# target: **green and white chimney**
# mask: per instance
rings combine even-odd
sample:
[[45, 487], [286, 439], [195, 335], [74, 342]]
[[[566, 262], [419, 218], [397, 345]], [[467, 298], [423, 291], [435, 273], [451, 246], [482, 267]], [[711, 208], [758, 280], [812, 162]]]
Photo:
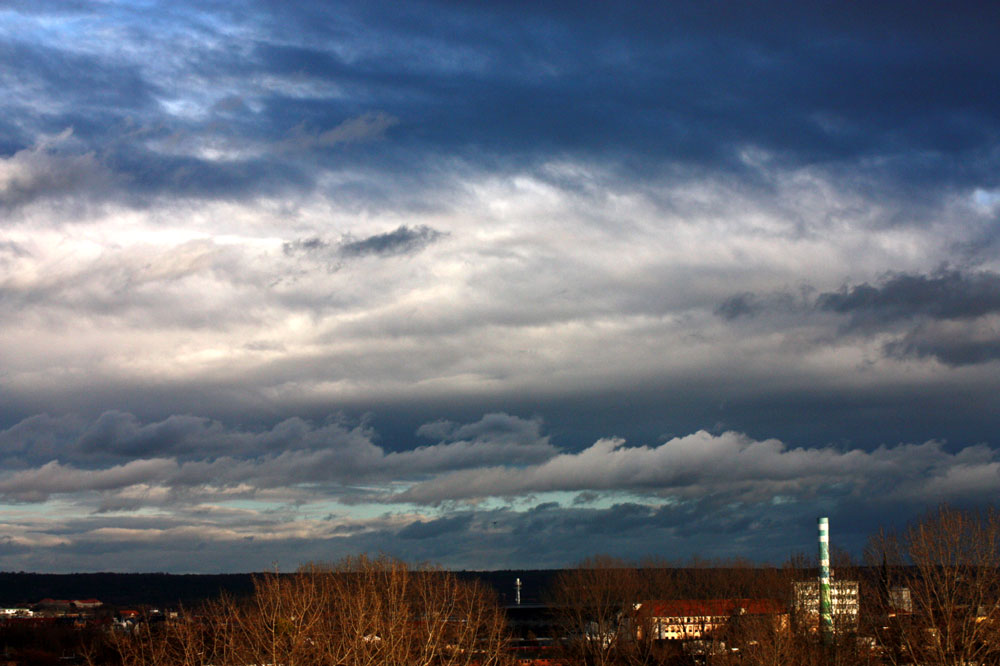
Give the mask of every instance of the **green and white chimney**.
[[827, 517], [819, 517], [818, 521], [819, 551], [819, 615], [820, 631], [824, 642], [832, 641], [833, 629], [830, 560], [829, 549], [829, 521]]

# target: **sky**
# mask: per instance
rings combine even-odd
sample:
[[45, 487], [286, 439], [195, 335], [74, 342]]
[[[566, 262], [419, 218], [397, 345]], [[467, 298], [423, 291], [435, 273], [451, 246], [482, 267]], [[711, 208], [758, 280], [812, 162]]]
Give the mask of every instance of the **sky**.
[[817, 516], [830, 516], [832, 544], [858, 555], [878, 528], [900, 526], [941, 503], [972, 507], [994, 500], [1000, 481], [1000, 54], [1000, 7], [968, 2], [791, 3], [369, 2], [178, 0], [0, 0], [0, 569], [46, 572], [107, 571], [234, 572], [284, 569], [368, 551], [457, 569], [560, 568], [597, 554], [684, 562], [693, 557], [774, 562], [815, 549]]

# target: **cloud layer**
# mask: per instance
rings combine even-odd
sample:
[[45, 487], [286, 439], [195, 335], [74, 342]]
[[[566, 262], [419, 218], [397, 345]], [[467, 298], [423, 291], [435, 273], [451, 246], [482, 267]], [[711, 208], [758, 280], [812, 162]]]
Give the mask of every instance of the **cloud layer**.
[[[1000, 480], [1000, 457], [985, 444], [950, 452], [941, 442], [880, 447], [873, 451], [835, 447], [791, 448], [776, 439], [759, 441], [735, 432], [698, 432], [651, 446], [632, 446], [619, 439], [601, 439], [579, 452], [559, 450], [542, 431], [542, 423], [496, 412], [468, 425], [434, 421], [419, 430], [431, 443], [408, 451], [388, 452], [374, 442], [378, 435], [365, 425], [315, 424], [292, 418], [267, 431], [244, 432], [204, 418], [174, 416], [157, 423], [143, 423], [130, 414], [109, 411], [92, 422], [37, 416], [0, 433], [0, 452], [7, 467], [21, 467], [0, 475], [0, 500], [6, 503], [10, 534], [5, 538], [6, 560], [14, 564], [29, 556], [63, 564], [86, 551], [107, 552], [145, 548], [177, 539], [197, 539], [223, 551], [248, 540], [268, 542], [291, 565], [293, 546], [342, 553], [381, 541], [405, 556], [410, 541], [429, 549], [446, 549], [449, 543], [488, 539], [495, 552], [475, 554], [492, 565], [532, 566], [531, 554], [521, 548], [525, 521], [534, 522], [535, 538], [565, 539], [564, 529], [603, 535], [605, 547], [624, 552], [635, 535], [651, 528], [666, 542], [682, 549], [756, 512], [769, 516], [776, 505], [805, 524], [817, 504], [836, 516], [846, 516], [865, 503], [875, 512], [940, 502], [969, 503], [991, 492]], [[779, 545], [794, 549], [795, 529], [772, 545], [774, 525], [744, 525], [743, 545], [774, 555]], [[59, 505], [62, 519], [39, 521], [31, 506]], [[453, 566], [469, 566], [476, 561], [462, 549], [440, 555]], [[863, 529], [844, 527], [843, 542], [856, 544], [864, 535]], [[226, 568], [220, 552], [202, 568]], [[628, 521], [610, 525], [622, 513]]]
[[[936, 501], [974, 502], [994, 482], [1000, 351], [1000, 111], [995, 9], [960, 1], [945, 9], [890, 2], [862, 9], [765, 3], [719, 15], [713, 7], [417, 3], [391, 7], [368, 3], [135, 3], [112, 1], [93, 6], [47, 1], [0, 9], [0, 519], [0, 567], [142, 569], [154, 547], [172, 546], [160, 569], [185, 569], [198, 548], [205, 569], [239, 569], [244, 546], [255, 564], [371, 549], [472, 567], [567, 563], [593, 553], [596, 533], [622, 553], [653, 552], [666, 542], [680, 555], [719, 548], [718, 535], [750, 557], [779, 558], [798, 541], [781, 529], [823, 511], [852, 521], [854, 546], [872, 521], [896, 522]], [[886, 487], [874, 509], [857, 509]]]

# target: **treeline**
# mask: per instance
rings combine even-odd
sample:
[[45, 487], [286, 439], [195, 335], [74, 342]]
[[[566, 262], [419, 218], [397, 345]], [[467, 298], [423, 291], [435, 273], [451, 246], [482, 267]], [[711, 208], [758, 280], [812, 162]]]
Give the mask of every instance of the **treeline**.
[[118, 606], [150, 605], [157, 606], [192, 605], [223, 594], [242, 596], [250, 594], [253, 589], [253, 574], [182, 574], [148, 573], [136, 574], [106, 573], [46, 574], [19, 572], [0, 572], [0, 607], [27, 606], [44, 598], [65, 599], [98, 598], [107, 605]]
[[[45, 598], [64, 599], [97, 598], [110, 607], [175, 607], [179, 605], [191, 607], [224, 594], [232, 596], [247, 596], [253, 592], [253, 579], [261, 573], [204, 574], [122, 573], [103, 572], [97, 573], [50, 574], [22, 572], [0, 572], [0, 607], [27, 607]], [[496, 590], [501, 603], [514, 603], [514, 580], [521, 578], [524, 585], [523, 597], [526, 603], [537, 603], [550, 585], [559, 570], [511, 570], [507, 571], [455, 571], [455, 576], [464, 581], [480, 582]]]

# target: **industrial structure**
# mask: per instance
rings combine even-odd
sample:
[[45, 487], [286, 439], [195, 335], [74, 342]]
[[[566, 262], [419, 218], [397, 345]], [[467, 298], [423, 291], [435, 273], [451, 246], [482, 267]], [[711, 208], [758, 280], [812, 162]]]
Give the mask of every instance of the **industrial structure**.
[[857, 581], [835, 581], [830, 565], [829, 541], [829, 521], [827, 517], [819, 517], [818, 523], [819, 571], [818, 579], [814, 581], [798, 581], [793, 584], [792, 610], [796, 622], [800, 627], [820, 632], [824, 642], [831, 642], [836, 633], [857, 631], [859, 611], [859, 585]]
[[832, 603], [830, 585], [829, 529], [829, 522], [827, 517], [819, 517], [818, 522], [819, 537], [818, 541], [819, 551], [819, 616], [820, 630], [824, 640], [829, 641], [833, 633]]

